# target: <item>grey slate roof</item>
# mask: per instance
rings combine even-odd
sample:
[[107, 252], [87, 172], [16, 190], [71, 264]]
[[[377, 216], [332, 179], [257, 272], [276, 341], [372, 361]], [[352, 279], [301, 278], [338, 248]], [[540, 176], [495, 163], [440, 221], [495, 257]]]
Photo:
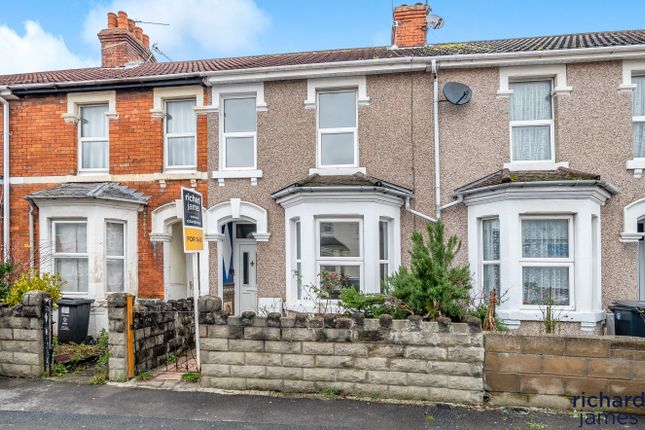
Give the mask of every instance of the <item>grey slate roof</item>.
[[601, 186], [612, 194], [617, 192], [616, 188], [608, 182], [601, 179], [600, 175], [580, 171], [564, 167], [560, 167], [554, 170], [540, 171], [512, 171], [508, 169], [502, 169], [456, 189], [453, 193], [455, 196], [464, 195], [494, 190], [513, 184], [516, 186], [523, 184], [548, 183], [545, 185], [564, 185], [589, 184]]
[[327, 63], [336, 63], [384, 58], [447, 56], [465, 54], [488, 54], [563, 50], [620, 46], [645, 45], [645, 30], [626, 30], [531, 37], [448, 43], [430, 44], [425, 47], [393, 49], [387, 46], [299, 52], [224, 58], [154, 63], [149, 63], [130, 68], [104, 68], [98, 67], [6, 75], [0, 75], [0, 86], [7, 86], [29, 84], [48, 84], [83, 81], [92, 81], [97, 84], [104, 80], [148, 77], [181, 74], [193, 74], [198, 77], [200, 73], [282, 66]]
[[281, 189], [272, 194], [272, 198], [276, 199], [285, 195], [303, 192], [314, 192], [319, 191], [323, 192], [335, 187], [342, 187], [348, 191], [378, 191], [403, 196], [405, 195], [412, 196], [412, 190], [377, 178], [360, 173], [356, 173], [352, 175], [324, 176], [316, 174], [311, 175], [306, 178]]
[[95, 199], [136, 203], [145, 205], [150, 198], [142, 193], [118, 183], [110, 182], [102, 182], [100, 183], [65, 183], [49, 189], [37, 191], [28, 196], [26, 198], [32, 200], [43, 199]]

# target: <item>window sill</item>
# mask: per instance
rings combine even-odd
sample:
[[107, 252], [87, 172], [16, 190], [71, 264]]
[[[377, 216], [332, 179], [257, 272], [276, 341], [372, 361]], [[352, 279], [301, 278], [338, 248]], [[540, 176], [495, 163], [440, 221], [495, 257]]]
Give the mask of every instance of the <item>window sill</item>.
[[225, 186], [225, 179], [244, 179], [249, 178], [253, 186], [257, 185], [257, 179], [263, 177], [263, 173], [262, 170], [254, 169], [241, 169], [237, 170], [228, 170], [212, 171], [212, 178], [217, 179], [219, 186]]
[[352, 175], [358, 173], [367, 174], [365, 167], [321, 167], [319, 168], [313, 168], [309, 169], [309, 175], [317, 174], [321, 176], [335, 176]]
[[626, 162], [626, 169], [629, 170], [633, 170], [633, 176], [636, 178], [641, 178], [642, 176], [643, 171], [645, 168], [645, 158], [634, 158], [636, 159], [628, 160]]
[[558, 163], [550, 161], [522, 161], [516, 162], [504, 163], [503, 167], [512, 171], [542, 170], [555, 170], [561, 167], [569, 168], [569, 162], [558, 162]]

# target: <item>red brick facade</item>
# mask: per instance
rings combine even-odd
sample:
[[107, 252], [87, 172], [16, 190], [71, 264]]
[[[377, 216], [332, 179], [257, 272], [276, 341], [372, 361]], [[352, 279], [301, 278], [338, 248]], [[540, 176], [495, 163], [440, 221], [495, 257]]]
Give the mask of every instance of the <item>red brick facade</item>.
[[426, 45], [427, 25], [426, 18], [430, 8], [425, 4], [418, 4], [410, 6], [404, 5], [395, 8], [393, 13], [394, 27], [392, 33], [392, 44], [400, 48], [417, 47], [422, 47]]
[[[77, 175], [78, 137], [77, 125], [65, 122], [62, 116], [67, 110], [67, 95], [28, 96], [10, 102], [10, 174], [14, 183], [24, 177], [24, 182], [38, 181], [43, 183], [12, 184], [10, 188], [11, 228], [11, 256], [20, 261], [29, 261], [29, 204], [25, 197], [33, 192], [58, 186], [66, 175]], [[164, 146], [163, 121], [152, 117], [150, 111], [153, 107], [153, 89], [116, 91], [116, 107], [118, 118], [109, 120], [110, 175], [137, 175], [162, 173], [164, 166]], [[191, 187], [191, 180], [153, 180], [141, 181], [135, 176], [132, 181], [117, 181], [150, 197], [149, 203], [138, 216], [138, 274], [139, 296], [163, 298], [164, 287], [163, 272], [163, 245], [150, 242], [151, 212], [158, 207], [179, 198], [180, 186]], [[207, 124], [205, 116], [197, 116], [197, 172], [207, 171]], [[38, 223], [38, 208], [34, 215], [34, 245], [37, 265], [39, 240]], [[196, 188], [207, 198], [206, 180], [196, 180]], [[205, 103], [208, 97], [207, 91], [203, 91]], [[75, 182], [78, 178], [66, 178], [70, 182]], [[2, 111], [0, 111], [0, 133], [2, 122]], [[59, 177], [49, 181], [44, 177]]]

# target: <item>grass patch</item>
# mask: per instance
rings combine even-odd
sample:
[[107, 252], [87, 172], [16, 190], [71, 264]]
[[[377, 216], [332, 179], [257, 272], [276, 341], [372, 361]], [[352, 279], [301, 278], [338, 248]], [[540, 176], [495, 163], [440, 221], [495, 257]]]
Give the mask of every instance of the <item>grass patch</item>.
[[529, 430], [545, 430], [547, 427], [547, 425], [541, 423], [531, 422], [527, 422], [526, 425]]
[[428, 425], [432, 425], [433, 424], [435, 420], [434, 416], [428, 415], [424, 418], [426, 418], [426, 422]]
[[137, 381], [147, 381], [151, 379], [152, 379], [153, 376], [151, 372], [147, 370], [140, 372], [136, 377]]
[[169, 365], [175, 362], [176, 362], [177, 358], [175, 355], [171, 354], [170, 353], [162, 362], [162, 364], [167, 365]]
[[319, 391], [319, 394], [328, 399], [332, 400], [338, 398], [342, 394], [340, 390], [335, 389], [331, 388], [324, 388]]
[[200, 377], [200, 373], [195, 371], [190, 371], [182, 374], [181, 379], [184, 382], [195, 383], [199, 381]]
[[52, 366], [51, 372], [53, 376], [60, 376], [64, 375], [68, 373], [68, 370], [66, 366], [60, 363], [54, 363]]

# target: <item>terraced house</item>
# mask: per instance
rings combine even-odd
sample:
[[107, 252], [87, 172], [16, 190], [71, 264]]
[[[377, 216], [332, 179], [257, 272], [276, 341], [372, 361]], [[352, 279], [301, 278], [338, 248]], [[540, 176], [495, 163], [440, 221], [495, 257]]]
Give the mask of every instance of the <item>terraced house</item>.
[[[201, 254], [203, 289], [221, 296], [233, 314], [248, 310], [313, 310], [312, 289], [322, 271], [342, 274], [356, 287], [367, 292], [379, 292], [380, 280], [408, 261], [411, 232], [440, 217], [463, 241], [462, 261], [469, 261], [478, 297], [496, 288], [502, 296], [497, 313], [512, 330], [537, 331], [543, 302], [555, 302], [569, 331], [601, 332], [607, 307], [612, 301], [645, 299], [645, 185], [641, 177], [645, 164], [645, 31], [640, 30], [426, 45], [426, 5], [396, 7], [391, 46], [160, 63], [150, 54], [148, 39], [125, 13], [108, 14], [108, 27], [99, 33], [103, 51], [102, 67], [0, 76], [0, 94], [4, 108], [4, 244], [11, 256], [60, 273], [67, 282], [65, 294], [95, 298], [95, 327], [105, 325], [102, 303], [111, 291], [128, 291], [141, 297], [174, 298], [189, 296], [195, 282], [194, 263], [182, 253], [178, 187], [194, 187], [206, 195], [205, 221], [209, 248]], [[473, 91], [470, 102], [459, 105], [445, 102], [442, 89], [450, 82], [465, 84]]]

